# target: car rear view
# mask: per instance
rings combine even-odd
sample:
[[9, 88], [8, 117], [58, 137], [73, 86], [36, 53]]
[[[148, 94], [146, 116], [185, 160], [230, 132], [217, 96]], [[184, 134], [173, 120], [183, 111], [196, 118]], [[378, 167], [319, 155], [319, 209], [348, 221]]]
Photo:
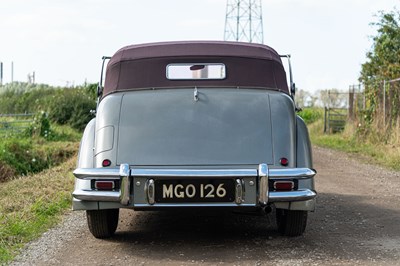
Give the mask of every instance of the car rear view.
[[135, 45], [122, 48], [108, 61], [104, 86], [99, 86], [99, 100], [96, 116], [86, 127], [81, 143], [77, 169], [73, 172], [76, 178], [73, 203], [73, 210], [86, 210], [89, 228], [95, 237], [104, 238], [113, 235], [117, 227], [119, 208], [131, 209], [135, 211], [184, 208], [222, 208], [234, 211], [247, 210], [275, 210], [279, 229], [282, 234], [289, 236], [301, 235], [305, 230], [308, 212], [315, 209], [314, 171], [312, 166], [311, 147], [306, 126], [297, 114], [293, 99], [294, 87], [291, 81], [289, 90], [281, 58], [273, 49], [265, 45], [231, 42], [176, 42]]

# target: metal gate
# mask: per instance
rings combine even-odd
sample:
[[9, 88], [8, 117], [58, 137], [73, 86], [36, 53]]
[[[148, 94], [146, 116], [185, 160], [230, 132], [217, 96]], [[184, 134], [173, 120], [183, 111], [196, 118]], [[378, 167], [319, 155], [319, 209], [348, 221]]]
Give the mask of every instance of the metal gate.
[[333, 108], [325, 107], [324, 118], [324, 133], [335, 133], [343, 131], [345, 127], [347, 119], [347, 109], [343, 108]]

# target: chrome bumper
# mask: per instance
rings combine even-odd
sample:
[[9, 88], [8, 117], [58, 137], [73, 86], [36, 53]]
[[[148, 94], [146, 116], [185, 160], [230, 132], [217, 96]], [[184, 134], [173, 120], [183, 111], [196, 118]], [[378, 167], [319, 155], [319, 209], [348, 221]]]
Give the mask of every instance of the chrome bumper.
[[308, 168], [291, 168], [269, 169], [267, 164], [260, 164], [258, 169], [152, 169], [138, 169], [132, 168], [127, 164], [121, 164], [120, 168], [78, 168], [73, 172], [76, 178], [84, 180], [90, 180], [111, 179], [120, 180], [120, 191], [101, 191], [76, 188], [73, 194], [73, 198], [84, 201], [93, 201], [118, 202], [126, 207], [131, 203], [135, 204], [132, 200], [132, 187], [137, 183], [131, 184], [137, 179], [145, 177], [148, 181], [145, 186], [144, 191], [148, 206], [154, 205], [154, 178], [177, 178], [196, 178], [200, 177], [211, 178], [231, 178], [235, 179], [235, 190], [236, 200], [231, 204], [185, 204], [189, 206], [241, 206], [242, 200], [245, 194], [245, 188], [242, 179], [252, 177], [256, 180], [257, 186], [256, 200], [253, 205], [259, 205], [264, 206], [271, 202], [283, 202], [304, 201], [312, 199], [316, 197], [316, 192], [310, 189], [301, 189], [293, 191], [269, 191], [269, 180], [290, 178], [299, 180], [312, 178], [317, 173], [313, 170]]

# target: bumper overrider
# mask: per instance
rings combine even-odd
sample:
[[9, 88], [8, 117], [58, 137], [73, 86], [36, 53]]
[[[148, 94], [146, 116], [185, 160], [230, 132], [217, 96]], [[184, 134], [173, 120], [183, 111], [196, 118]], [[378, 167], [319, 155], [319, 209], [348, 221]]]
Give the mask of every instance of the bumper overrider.
[[[260, 164], [257, 169], [155, 169], [132, 168], [127, 164], [121, 164], [119, 168], [78, 168], [73, 172], [76, 178], [93, 182], [99, 182], [103, 180], [114, 181], [119, 184], [117, 188], [105, 191], [100, 189], [76, 186], [73, 196], [75, 200], [93, 202], [113, 202], [118, 203], [123, 207], [158, 207], [199, 206], [219, 206], [223, 207], [236, 206], [265, 206], [270, 203], [297, 202], [306, 202], [314, 199], [317, 194], [314, 190], [297, 186], [302, 182], [310, 183], [316, 173], [314, 169], [304, 168], [286, 168], [272, 169], [266, 164]], [[211, 200], [198, 202], [189, 201], [167, 202], [157, 200], [156, 189], [160, 181], [167, 180], [201, 180], [199, 179], [216, 180], [232, 180], [232, 197], [230, 201], [215, 202]], [[273, 184], [286, 181], [296, 185], [286, 191], [275, 191]], [[173, 187], [167, 187], [163, 193], [173, 199]], [[189, 199], [195, 192], [195, 185], [186, 188]], [[224, 194], [226, 190], [217, 191], [224, 188], [218, 187], [216, 193]], [[179, 189], [183, 189], [183, 185], [176, 185], [175, 192]]]

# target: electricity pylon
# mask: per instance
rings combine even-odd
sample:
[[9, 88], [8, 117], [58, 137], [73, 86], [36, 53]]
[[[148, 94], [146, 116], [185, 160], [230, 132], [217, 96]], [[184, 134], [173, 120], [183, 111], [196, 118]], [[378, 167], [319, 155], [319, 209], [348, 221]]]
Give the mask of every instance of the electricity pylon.
[[261, 0], [227, 0], [226, 16], [225, 25], [224, 40], [229, 41], [238, 41], [254, 43], [263, 43], [263, 34], [262, 11]]

